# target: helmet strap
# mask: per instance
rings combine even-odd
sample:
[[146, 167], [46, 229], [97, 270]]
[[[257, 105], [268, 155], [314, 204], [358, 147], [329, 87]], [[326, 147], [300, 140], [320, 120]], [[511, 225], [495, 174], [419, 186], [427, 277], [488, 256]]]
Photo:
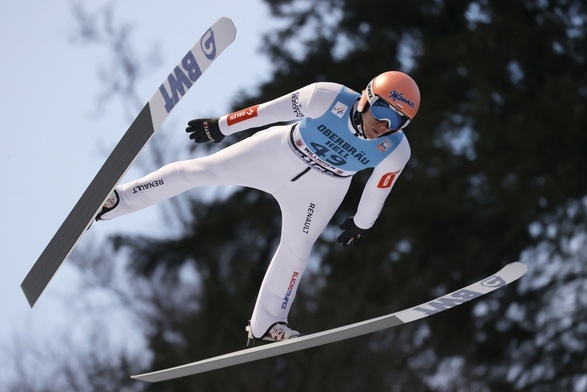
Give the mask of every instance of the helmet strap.
[[355, 104], [353, 108], [353, 113], [351, 117], [351, 122], [356, 132], [355, 131], [355, 136], [358, 137], [362, 137], [360, 138], [366, 139], [366, 137], [363, 130], [363, 118], [362, 120], [363, 112], [369, 107], [369, 103], [368, 103], [364, 106], [366, 106], [361, 113], [357, 110], [358, 100]]

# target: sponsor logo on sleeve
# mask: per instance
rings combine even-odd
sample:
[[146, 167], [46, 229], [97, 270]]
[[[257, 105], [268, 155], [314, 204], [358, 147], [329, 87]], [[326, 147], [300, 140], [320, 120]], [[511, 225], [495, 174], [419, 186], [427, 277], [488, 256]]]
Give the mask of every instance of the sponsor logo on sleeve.
[[293, 93], [291, 98], [292, 104], [292, 110], [296, 117], [304, 117], [304, 113], [302, 111], [302, 105], [301, 105], [299, 97], [300, 93], [298, 92], [294, 92], [296, 93]]
[[252, 118], [257, 117], [258, 113], [258, 105], [255, 105], [248, 108], [229, 114], [227, 118], [227, 124], [230, 126], [238, 123], [244, 121], [248, 120]]
[[379, 188], [387, 188], [391, 187], [396, 176], [398, 172], [390, 172], [385, 174], [381, 177], [381, 178], [377, 186]]

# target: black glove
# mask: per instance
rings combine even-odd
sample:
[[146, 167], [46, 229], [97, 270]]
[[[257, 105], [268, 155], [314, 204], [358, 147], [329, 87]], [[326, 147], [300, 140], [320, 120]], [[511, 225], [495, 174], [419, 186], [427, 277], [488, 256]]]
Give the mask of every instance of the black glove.
[[340, 227], [343, 231], [336, 241], [346, 247], [350, 245], [354, 246], [358, 246], [367, 235], [369, 229], [362, 229], [356, 226], [352, 217], [346, 219]]
[[202, 143], [211, 142], [218, 143], [222, 141], [225, 137], [225, 135], [221, 133], [218, 123], [218, 118], [210, 118], [206, 119], [194, 119], [188, 122], [188, 127], [186, 128], [186, 132], [190, 133], [189, 137], [196, 143]]

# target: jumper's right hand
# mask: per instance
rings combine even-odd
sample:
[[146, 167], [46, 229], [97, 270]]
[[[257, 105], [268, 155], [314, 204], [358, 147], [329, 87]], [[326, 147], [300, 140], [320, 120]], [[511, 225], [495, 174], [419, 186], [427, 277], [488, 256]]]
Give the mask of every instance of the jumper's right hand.
[[218, 123], [218, 118], [209, 118], [207, 119], [194, 119], [188, 122], [188, 126], [185, 131], [190, 134], [189, 137], [196, 143], [202, 143], [211, 142], [218, 143], [222, 141], [226, 136], [220, 131]]

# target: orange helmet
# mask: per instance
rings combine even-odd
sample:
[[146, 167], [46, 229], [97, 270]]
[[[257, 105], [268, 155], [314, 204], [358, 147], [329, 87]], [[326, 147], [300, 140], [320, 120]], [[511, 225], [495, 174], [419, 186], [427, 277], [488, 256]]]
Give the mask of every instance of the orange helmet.
[[[358, 104], [357, 109], [361, 113], [365, 111], [369, 106], [373, 106], [378, 100], [383, 100], [390, 107], [401, 115], [407, 118], [402, 122], [397, 129], [402, 129], [414, 118], [418, 110], [420, 103], [420, 92], [418, 87], [414, 80], [406, 74], [398, 71], [388, 71], [377, 76], [371, 80], [363, 92]], [[390, 121], [390, 128], [393, 126]]]

